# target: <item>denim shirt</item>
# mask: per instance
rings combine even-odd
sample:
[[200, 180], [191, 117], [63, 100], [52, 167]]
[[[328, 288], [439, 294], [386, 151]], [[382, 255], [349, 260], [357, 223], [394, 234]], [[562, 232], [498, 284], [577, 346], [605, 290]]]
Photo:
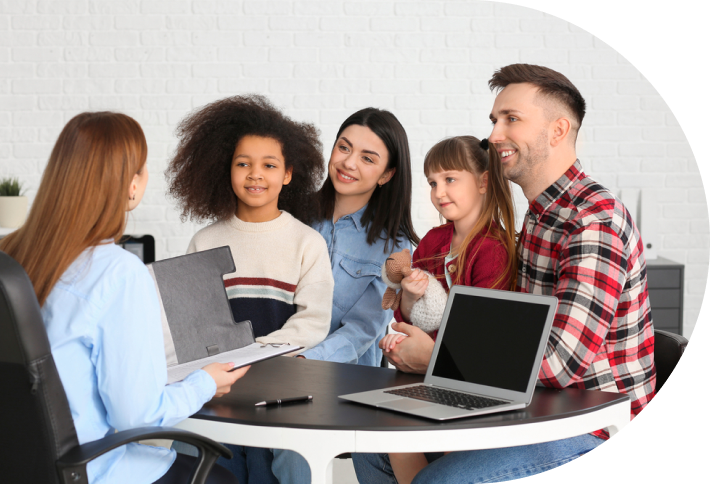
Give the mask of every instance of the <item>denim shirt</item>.
[[407, 248], [411, 250], [410, 241], [398, 238], [396, 247], [384, 252], [385, 240], [381, 237], [371, 245], [367, 244], [367, 227], [363, 226], [361, 219], [366, 207], [364, 207], [353, 214], [344, 216], [334, 223], [330, 220], [317, 221], [313, 226], [326, 240], [335, 283], [330, 331], [325, 340], [313, 348], [302, 353], [305, 358], [373, 366], [379, 366], [382, 358], [382, 352], [377, 346], [380, 339], [384, 337], [387, 325], [393, 316], [392, 310], [382, 310], [382, 298], [387, 287], [381, 278], [381, 267], [390, 254]]

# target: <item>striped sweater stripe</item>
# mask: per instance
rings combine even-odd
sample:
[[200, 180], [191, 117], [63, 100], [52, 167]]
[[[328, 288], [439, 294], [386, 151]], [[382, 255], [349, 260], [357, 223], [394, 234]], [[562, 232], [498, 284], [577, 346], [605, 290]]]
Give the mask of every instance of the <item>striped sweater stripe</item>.
[[296, 285], [290, 284], [277, 280], [265, 278], [231, 278], [224, 281], [228, 299], [243, 298], [261, 298], [278, 300], [288, 304], [293, 304]]
[[270, 286], [294, 293], [297, 287], [295, 284], [291, 284], [273, 279], [267, 278], [239, 277], [226, 279], [224, 280], [225, 287], [229, 287], [237, 285], [246, 286]]

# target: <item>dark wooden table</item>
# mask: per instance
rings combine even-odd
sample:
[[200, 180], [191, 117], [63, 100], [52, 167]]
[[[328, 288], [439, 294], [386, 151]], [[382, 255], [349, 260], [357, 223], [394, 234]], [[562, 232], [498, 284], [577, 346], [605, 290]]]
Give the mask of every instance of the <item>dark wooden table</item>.
[[[416, 417], [340, 400], [338, 395], [423, 381], [423, 375], [411, 375], [388, 369], [282, 357], [255, 364], [246, 375], [233, 386], [229, 395], [211, 400], [199, 412], [178, 426], [207, 436], [217, 441], [259, 447], [292, 449], [303, 455], [312, 467], [312, 483], [330, 482], [332, 459], [339, 454], [349, 452], [412, 452], [465, 450], [514, 446], [560, 439], [582, 434], [606, 427], [613, 434], [630, 421], [630, 405], [628, 395], [571, 389], [560, 390], [537, 388], [530, 407], [520, 410], [441, 422]], [[254, 407], [255, 402], [311, 394], [313, 402], [288, 404], [277, 407]]]

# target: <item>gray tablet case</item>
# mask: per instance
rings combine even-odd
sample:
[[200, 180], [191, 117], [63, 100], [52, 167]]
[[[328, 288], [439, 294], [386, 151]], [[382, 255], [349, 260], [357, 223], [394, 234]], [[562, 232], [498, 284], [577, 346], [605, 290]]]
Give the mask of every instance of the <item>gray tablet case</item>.
[[167, 366], [169, 367], [240, 348], [255, 343], [251, 321], [234, 322], [222, 275], [234, 272], [235, 268], [230, 248], [225, 246], [217, 248], [176, 257], [155, 262], [147, 266], [155, 282], [160, 301]]

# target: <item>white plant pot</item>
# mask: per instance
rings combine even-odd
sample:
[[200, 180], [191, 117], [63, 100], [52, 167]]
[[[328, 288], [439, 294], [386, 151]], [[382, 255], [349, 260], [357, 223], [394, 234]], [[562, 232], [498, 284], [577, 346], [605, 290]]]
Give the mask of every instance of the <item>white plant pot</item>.
[[24, 196], [0, 196], [0, 227], [11, 228], [16, 228], [21, 226], [24, 222], [26, 218], [28, 209], [28, 199]]

